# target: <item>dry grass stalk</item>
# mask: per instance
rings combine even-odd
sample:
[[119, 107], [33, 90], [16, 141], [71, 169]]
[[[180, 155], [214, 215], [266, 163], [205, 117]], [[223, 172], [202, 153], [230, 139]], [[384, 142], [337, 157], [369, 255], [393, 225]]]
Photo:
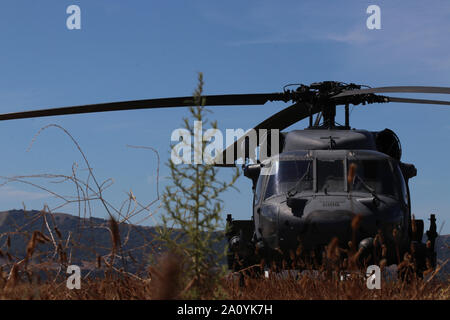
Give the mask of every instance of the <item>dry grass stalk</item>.
[[180, 258], [176, 255], [172, 253], [167, 253], [159, 258], [158, 263], [155, 267], [150, 267], [151, 281], [152, 286], [154, 292], [152, 296], [153, 299], [164, 300], [174, 299], [178, 298], [180, 293], [181, 279], [182, 267], [180, 263]]
[[119, 226], [116, 220], [111, 216], [109, 220], [109, 224], [111, 236], [112, 246], [112, 251], [113, 255], [117, 253], [120, 246], [121, 241], [120, 240], [120, 235]]

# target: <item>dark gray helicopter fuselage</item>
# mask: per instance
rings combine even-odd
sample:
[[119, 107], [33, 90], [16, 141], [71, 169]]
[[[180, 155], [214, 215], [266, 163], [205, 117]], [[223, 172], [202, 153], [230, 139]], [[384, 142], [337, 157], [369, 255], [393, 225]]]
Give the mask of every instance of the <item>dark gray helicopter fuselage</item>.
[[[255, 227], [253, 240], [259, 248], [267, 252], [287, 252], [297, 249], [300, 244], [304, 250], [313, 250], [324, 247], [335, 237], [344, 248], [352, 240], [357, 248], [371, 241], [379, 233], [387, 245], [389, 263], [397, 263], [397, 247], [401, 252], [406, 251], [409, 241], [409, 230], [411, 211], [408, 184], [408, 179], [415, 175], [415, 166], [405, 164], [385, 153], [379, 151], [387, 150], [380, 141], [380, 135], [394, 135], [389, 139], [384, 139], [384, 145], [398, 143], [398, 139], [392, 131], [371, 132], [363, 130], [322, 129], [307, 129], [284, 133], [281, 153], [262, 162], [262, 169], [254, 185], [253, 222]], [[352, 230], [352, 221], [357, 214], [361, 216], [357, 230]], [[400, 144], [388, 151], [397, 158], [401, 153]]]

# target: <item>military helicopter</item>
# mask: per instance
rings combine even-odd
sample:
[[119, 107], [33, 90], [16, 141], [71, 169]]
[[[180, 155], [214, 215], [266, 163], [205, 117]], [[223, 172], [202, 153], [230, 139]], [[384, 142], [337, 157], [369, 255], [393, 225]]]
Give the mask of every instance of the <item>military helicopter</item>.
[[[256, 163], [244, 162], [243, 167], [244, 175], [252, 180], [254, 198], [251, 220], [234, 220], [231, 215], [227, 216], [227, 235], [229, 243], [228, 262], [230, 269], [237, 271], [258, 263], [262, 259], [267, 263], [279, 263], [290, 259], [290, 253], [298, 248], [300, 244], [305, 251], [320, 253], [333, 238], [337, 238], [341, 246], [347, 246], [350, 242], [369, 258], [377, 236], [384, 239], [387, 264], [398, 264], [406, 252], [412, 252], [419, 274], [429, 266], [436, 266], [435, 241], [437, 237], [435, 216], [431, 215], [427, 243], [423, 243], [424, 220], [414, 220], [411, 214], [411, 202], [408, 181], [418, 173], [414, 165], [401, 162], [402, 149], [398, 136], [390, 129], [374, 132], [350, 128], [349, 105], [396, 102], [441, 105], [450, 105], [450, 101], [431, 100], [385, 96], [380, 93], [409, 93], [450, 94], [450, 87], [398, 86], [371, 88], [357, 84], [332, 81], [327, 81], [306, 85], [299, 85], [293, 90], [286, 89], [292, 85], [285, 86], [282, 92], [273, 93], [210, 95], [203, 96], [204, 106], [228, 106], [263, 105], [270, 101], [292, 102], [291, 105], [255, 126], [254, 130], [267, 129], [283, 130], [297, 122], [309, 117], [309, 126], [303, 130], [283, 132], [279, 135], [278, 148], [271, 147], [269, 134], [263, 139], [259, 139], [257, 144], [267, 143], [269, 147], [269, 157]], [[106, 103], [18, 112], [0, 115], [0, 121], [62, 115], [128, 110], [193, 106], [194, 102], [191, 96]], [[216, 165], [220, 167], [236, 167], [237, 148], [244, 148], [244, 157], [249, 158], [246, 133], [217, 156]], [[336, 107], [344, 105], [345, 123], [341, 125], [336, 123]], [[360, 218], [360, 224], [356, 234], [350, 225], [357, 214]], [[224, 161], [231, 153], [233, 162]], [[270, 174], [261, 174], [266, 168], [270, 168]]]

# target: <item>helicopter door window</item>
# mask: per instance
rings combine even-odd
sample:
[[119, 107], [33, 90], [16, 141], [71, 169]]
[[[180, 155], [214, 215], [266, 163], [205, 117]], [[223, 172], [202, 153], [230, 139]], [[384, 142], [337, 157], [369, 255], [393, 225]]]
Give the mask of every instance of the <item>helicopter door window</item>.
[[345, 192], [344, 171], [344, 160], [317, 160], [317, 172], [318, 192], [322, 192], [326, 193], [331, 192]]
[[266, 199], [274, 195], [285, 194], [294, 187], [297, 188], [297, 192], [308, 191], [312, 191], [313, 187], [313, 165], [311, 160], [285, 160], [272, 163], [275, 166], [273, 174], [269, 178], [265, 194]]

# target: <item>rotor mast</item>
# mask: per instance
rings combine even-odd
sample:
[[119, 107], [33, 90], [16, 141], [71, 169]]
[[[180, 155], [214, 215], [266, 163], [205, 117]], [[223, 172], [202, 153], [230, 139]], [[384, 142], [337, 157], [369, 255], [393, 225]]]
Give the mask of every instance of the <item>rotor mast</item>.
[[[301, 85], [294, 91], [285, 91], [286, 95], [290, 96], [293, 101], [301, 102], [300, 101], [306, 102], [311, 106], [311, 110], [313, 109], [320, 110], [318, 115], [315, 121], [313, 121], [313, 113], [311, 112], [309, 116], [309, 128], [314, 128], [327, 129], [336, 128], [336, 109], [337, 105], [345, 105], [345, 125], [338, 128], [350, 129], [350, 119], [349, 104], [363, 104], [377, 102], [386, 102], [385, 97], [379, 96], [372, 94], [367, 94], [356, 96], [347, 96], [336, 99], [336, 96], [343, 92], [351, 90], [359, 90], [362, 85], [348, 84], [332, 81], [325, 81], [311, 84], [310, 86]], [[323, 119], [322, 124], [320, 124], [320, 119]]]
[[323, 116], [323, 127], [330, 129], [335, 127], [336, 107], [336, 105], [331, 103], [324, 105], [322, 112]]

